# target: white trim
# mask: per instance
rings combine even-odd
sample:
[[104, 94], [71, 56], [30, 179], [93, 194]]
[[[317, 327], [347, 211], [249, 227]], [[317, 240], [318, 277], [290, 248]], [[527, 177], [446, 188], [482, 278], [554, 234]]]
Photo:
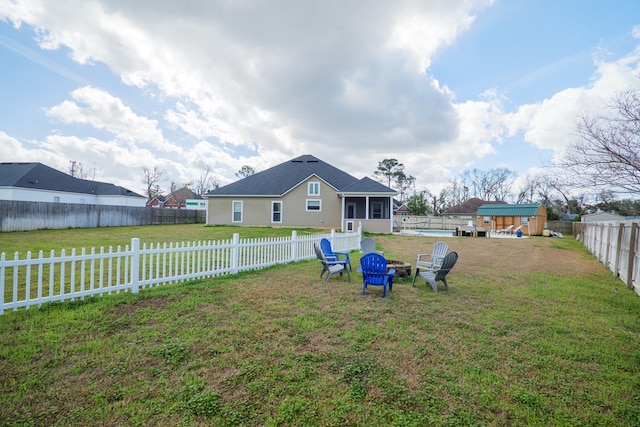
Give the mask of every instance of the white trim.
[[[319, 181], [309, 181], [307, 187], [307, 195], [310, 196], [320, 196], [320, 192], [321, 184]], [[315, 193], [314, 190], [318, 190]]]
[[[306, 213], [307, 212], [321, 212], [322, 210], [322, 200], [320, 199], [306, 199], [305, 206]], [[318, 209], [309, 209], [309, 202], [318, 202]]]
[[[242, 223], [243, 221], [243, 201], [241, 200], [232, 200], [232, 207], [231, 211], [232, 215], [231, 221], [232, 219], [232, 223]], [[236, 222], [235, 215], [236, 211], [235, 210], [236, 203], [240, 203], [240, 212], [239, 210], [240, 216], [240, 220]]]
[[[270, 222], [273, 223], [281, 224], [283, 219], [283, 202], [280, 200], [274, 200], [272, 201], [271, 202], [271, 207]], [[274, 215], [275, 211], [274, 210], [274, 206], [277, 204], [281, 205], [280, 206], [279, 214], [280, 216], [280, 220], [278, 221], [274, 221]]]

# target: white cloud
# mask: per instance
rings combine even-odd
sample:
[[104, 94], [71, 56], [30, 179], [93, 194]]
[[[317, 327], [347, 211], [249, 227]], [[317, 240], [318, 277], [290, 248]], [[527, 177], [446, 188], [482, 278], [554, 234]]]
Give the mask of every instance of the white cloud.
[[630, 54], [611, 63], [601, 60], [596, 60], [597, 70], [590, 85], [565, 89], [544, 100], [539, 103], [520, 106], [515, 113], [507, 115], [507, 122], [509, 126], [509, 133], [513, 135], [519, 132], [524, 132], [524, 140], [540, 149], [552, 150], [557, 156], [562, 154], [568, 145], [576, 141], [576, 126], [580, 119], [586, 115], [595, 115], [602, 114], [613, 97], [619, 92], [638, 85], [638, 77], [640, 73], [640, 49], [636, 50]]
[[[600, 61], [593, 81], [588, 86], [569, 88], [535, 104], [525, 105], [510, 113], [499, 95], [489, 91], [480, 99], [457, 103], [454, 91], [429, 72], [434, 55], [470, 28], [480, 11], [493, 5], [493, 1], [307, 2], [294, 0], [277, 2], [244, 1], [182, 2], [168, 1], [0, 0], [0, 17], [36, 28], [43, 49], [67, 49], [72, 59], [82, 64], [103, 63], [129, 87], [127, 91], [84, 85], [71, 92], [71, 99], [44, 106], [50, 118], [63, 125], [59, 135], [44, 136], [41, 145], [18, 142], [14, 153], [51, 153], [37, 158], [55, 158], [58, 167], [73, 159], [96, 167], [105, 176], [127, 181], [138, 192], [142, 167], [158, 167], [179, 184], [197, 178], [209, 166], [216, 181], [225, 184], [236, 179], [234, 173], [246, 164], [260, 170], [301, 154], [312, 154], [358, 177], [371, 176], [380, 160], [398, 158], [423, 187], [443, 187], [455, 172], [495, 153], [505, 137], [522, 134], [527, 143], [541, 149], [558, 150], [569, 142], [574, 119], [618, 89], [633, 82], [632, 72], [638, 73], [637, 52], [615, 62]], [[113, 94], [137, 92], [151, 111], [141, 109], [130, 98]], [[16, 145], [6, 134], [0, 137]]]
[[125, 142], [130, 146], [140, 143], [149, 144], [161, 151], [173, 153], [179, 153], [183, 150], [178, 146], [165, 141], [162, 133], [158, 128], [157, 121], [136, 115], [131, 109], [123, 104], [121, 100], [102, 90], [91, 87], [82, 87], [72, 92], [72, 101], [68, 100], [47, 110], [47, 115], [68, 124], [87, 124], [98, 130], [103, 130], [116, 135], [116, 140]]

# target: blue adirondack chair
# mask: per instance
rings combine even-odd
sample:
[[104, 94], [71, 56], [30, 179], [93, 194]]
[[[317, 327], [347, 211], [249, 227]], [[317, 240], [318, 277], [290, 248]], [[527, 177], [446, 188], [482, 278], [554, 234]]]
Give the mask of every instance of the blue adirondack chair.
[[360, 260], [360, 267], [358, 271], [363, 275], [363, 283], [362, 294], [364, 296], [367, 286], [383, 286], [383, 297], [386, 297], [387, 286], [392, 292], [394, 269], [387, 270], [387, 262], [384, 257], [376, 253], [370, 253], [363, 256]]
[[320, 242], [320, 246], [324, 255], [328, 261], [340, 261], [345, 263], [348, 265], [349, 271], [352, 271], [349, 254], [348, 252], [333, 251], [331, 244], [329, 240], [323, 237]]

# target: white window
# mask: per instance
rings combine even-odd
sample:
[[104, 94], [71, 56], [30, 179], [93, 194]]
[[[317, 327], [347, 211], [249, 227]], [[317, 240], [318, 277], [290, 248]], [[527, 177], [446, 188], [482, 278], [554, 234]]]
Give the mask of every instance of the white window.
[[490, 222], [490, 216], [483, 216], [483, 224], [489, 224]]
[[529, 217], [525, 216], [523, 217], [521, 217], [521, 224], [523, 225], [527, 225], [529, 222]]
[[241, 201], [233, 201], [232, 204], [232, 222], [237, 223], [241, 223], [243, 220], [243, 202]]
[[272, 201], [272, 207], [271, 211], [272, 213], [272, 217], [271, 222], [274, 223], [281, 223], [282, 221], [282, 202], [280, 201]]
[[321, 195], [320, 194], [320, 182], [309, 182], [308, 185], [308, 195], [315, 196]]
[[306, 210], [309, 211], [321, 211], [321, 200], [313, 199], [307, 199], [306, 202]]

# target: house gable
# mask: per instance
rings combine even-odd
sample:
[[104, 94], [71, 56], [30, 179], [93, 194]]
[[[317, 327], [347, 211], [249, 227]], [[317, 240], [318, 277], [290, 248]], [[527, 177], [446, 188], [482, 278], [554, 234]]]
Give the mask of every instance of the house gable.
[[358, 181], [356, 178], [310, 155], [304, 155], [280, 164], [261, 172], [249, 176], [230, 184], [208, 192], [204, 197], [253, 196], [267, 197], [282, 196], [305, 181], [314, 174], [323, 180], [329, 185], [338, 190]]

